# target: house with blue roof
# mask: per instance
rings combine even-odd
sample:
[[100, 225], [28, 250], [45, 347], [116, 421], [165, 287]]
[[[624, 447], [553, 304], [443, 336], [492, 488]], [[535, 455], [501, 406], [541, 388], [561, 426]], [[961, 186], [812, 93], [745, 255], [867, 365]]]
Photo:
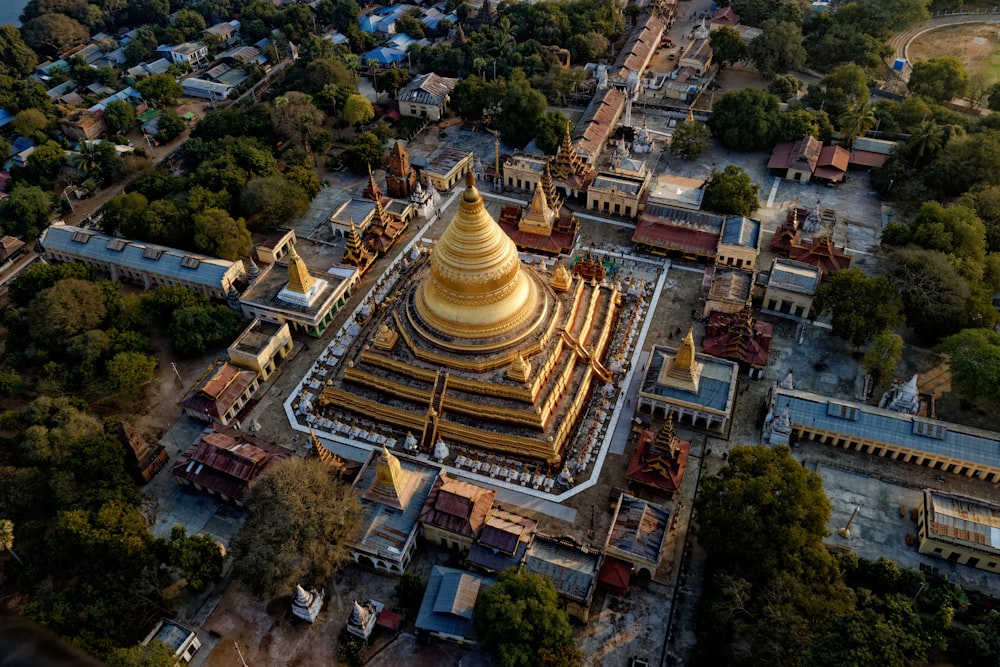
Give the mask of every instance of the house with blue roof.
[[363, 54], [361, 57], [362, 62], [374, 61], [383, 66], [389, 66], [406, 60], [406, 54], [397, 49], [385, 47], [378, 47]]
[[464, 644], [474, 642], [476, 638], [474, 618], [474, 609], [479, 596], [495, 583], [495, 579], [465, 571], [436, 565], [432, 569], [415, 624], [416, 631], [436, 638]]
[[693, 336], [693, 330], [689, 330], [677, 349], [655, 345], [650, 354], [637, 398], [638, 412], [662, 420], [673, 414], [674, 421], [710, 431], [725, 433], [732, 418], [739, 366], [734, 362], [696, 352]]
[[762, 225], [760, 221], [741, 216], [734, 216], [724, 219], [717, 252], [716, 264], [751, 270], [755, 270], [757, 266], [757, 259], [760, 254]]
[[4, 128], [8, 125], [13, 122], [15, 116], [5, 109], [0, 109], [0, 129]]
[[160, 285], [181, 286], [215, 299], [225, 299], [233, 285], [245, 275], [242, 261], [234, 262], [157, 245], [107, 235], [91, 230], [56, 222], [47, 228], [41, 239], [44, 257], [47, 261], [80, 262], [110, 275], [112, 280], [120, 280], [141, 284], [145, 290]]
[[935, 470], [981, 479], [995, 484], [1000, 482], [1000, 433], [975, 428], [894, 409], [890, 406], [880, 407], [847, 399], [833, 398], [816, 393], [783, 387], [779, 384], [772, 388], [769, 398], [769, 413], [765, 419], [764, 441], [773, 444], [793, 444], [798, 441], [809, 440], [834, 447], [927, 467]]

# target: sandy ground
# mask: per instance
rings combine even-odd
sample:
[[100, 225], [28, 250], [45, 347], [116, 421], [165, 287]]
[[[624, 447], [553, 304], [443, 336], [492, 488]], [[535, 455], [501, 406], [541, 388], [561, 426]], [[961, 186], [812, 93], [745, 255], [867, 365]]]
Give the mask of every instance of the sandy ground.
[[919, 36], [911, 42], [908, 51], [911, 61], [915, 62], [941, 56], [954, 56], [960, 59], [969, 73], [974, 73], [988, 65], [987, 60], [997, 47], [1000, 37], [1000, 28], [995, 25], [972, 24], [940, 28]]

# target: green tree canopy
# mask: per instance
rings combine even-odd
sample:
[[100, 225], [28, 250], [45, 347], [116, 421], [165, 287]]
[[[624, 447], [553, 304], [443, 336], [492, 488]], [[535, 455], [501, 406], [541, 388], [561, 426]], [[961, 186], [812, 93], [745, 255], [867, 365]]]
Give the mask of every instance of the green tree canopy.
[[533, 140], [544, 153], [551, 155], [556, 153], [566, 129], [570, 122], [561, 111], [550, 111], [539, 119], [533, 134]]
[[503, 141], [511, 145], [522, 147], [532, 138], [537, 124], [546, 111], [546, 100], [542, 93], [532, 88], [523, 71], [515, 68], [508, 80], [506, 90], [501, 102], [501, 115], [499, 121], [499, 128]]
[[145, 387], [152, 381], [157, 363], [157, 358], [140, 352], [128, 351], [116, 353], [105, 365], [106, 381], [109, 390], [120, 396], [127, 397], [134, 397], [140, 395]]
[[75, 278], [67, 278], [40, 292], [32, 301], [28, 308], [33, 327], [33, 333], [41, 343], [59, 345], [61, 341], [87, 330], [96, 328], [102, 321], [106, 313], [103, 294], [98, 285], [92, 282]]
[[51, 195], [40, 187], [16, 182], [7, 199], [3, 202], [2, 209], [3, 228], [6, 233], [25, 240], [34, 239], [47, 226], [51, 218], [53, 201]]
[[831, 510], [829, 501], [823, 491], [822, 478], [796, 461], [787, 447], [737, 446], [730, 451], [727, 465], [717, 474], [702, 480], [702, 488], [695, 501], [698, 541], [707, 553], [710, 565], [723, 567], [732, 577], [739, 577], [753, 584], [766, 581], [780, 572], [787, 572], [801, 580], [824, 582], [834, 580], [838, 574], [836, 563], [823, 545]]
[[768, 19], [761, 26], [763, 32], [752, 40], [747, 48], [747, 57], [764, 77], [770, 78], [804, 66], [808, 57], [803, 46], [803, 38], [800, 26], [793, 22]]
[[964, 397], [970, 400], [983, 399], [991, 403], [1000, 404], [1000, 334], [988, 329], [967, 329], [943, 339], [939, 349], [949, 355], [953, 384]]
[[25, 43], [37, 53], [42, 53], [55, 56], [72, 46], [83, 43], [89, 39], [90, 34], [86, 27], [76, 20], [66, 15], [58, 13], [48, 13], [31, 20], [21, 26], [21, 34]]
[[137, 115], [134, 106], [128, 102], [123, 100], [113, 100], [106, 105], [105, 110], [105, 120], [112, 132], [117, 133], [125, 133], [134, 126], [137, 121]]
[[901, 296], [893, 284], [884, 276], [869, 278], [859, 268], [836, 270], [817, 291], [813, 310], [818, 316], [829, 311], [832, 315], [832, 333], [859, 348], [882, 331], [899, 326], [903, 321]]
[[38, 63], [37, 55], [24, 41], [19, 30], [15, 26], [7, 24], [0, 26], [0, 74], [20, 79], [30, 74]]
[[954, 56], [939, 56], [928, 60], [915, 62], [907, 85], [910, 91], [933, 102], [942, 103], [949, 101], [964, 94], [969, 84], [969, 75], [960, 59]]
[[810, 86], [804, 102], [813, 107], [817, 108], [821, 107], [832, 117], [837, 118], [851, 107], [866, 102], [870, 95], [868, 87], [869, 83], [868, 76], [862, 68], [852, 62], [838, 66], [824, 76], [819, 83]]
[[322, 580], [350, 560], [349, 541], [354, 538], [362, 516], [362, 509], [357, 495], [351, 487], [339, 481], [329, 466], [317, 458], [304, 459], [292, 458], [263, 474], [251, 489], [247, 502], [250, 516], [230, 542], [234, 578], [242, 582], [256, 595], [264, 597], [292, 591], [297, 583]]
[[475, 611], [475, 621], [478, 632], [484, 646], [495, 653], [500, 667], [575, 667], [583, 664], [583, 655], [575, 643], [567, 614], [560, 606], [557, 592], [550, 579], [512, 567], [500, 573], [495, 584], [479, 597]]
[[736, 29], [729, 26], [723, 26], [710, 32], [710, 43], [713, 55], [713, 60], [723, 68], [727, 65], [742, 61], [746, 56], [747, 49], [741, 35]]
[[344, 162], [351, 171], [360, 174], [367, 174], [369, 167], [372, 171], [383, 168], [386, 163], [386, 152], [382, 143], [373, 132], [367, 131], [361, 133], [344, 154]]
[[357, 93], [352, 93], [345, 101], [340, 115], [343, 122], [352, 127], [369, 121], [374, 118], [374, 110], [370, 102], [363, 96]]
[[908, 241], [926, 249], [939, 251], [947, 255], [962, 275], [974, 283], [982, 279], [986, 248], [986, 226], [973, 209], [957, 204], [943, 206], [935, 201], [928, 201], [923, 204], [910, 226]]
[[711, 132], [705, 124], [696, 121], [682, 123], [676, 126], [670, 140], [670, 154], [688, 160], [695, 160], [708, 151], [711, 146]]
[[291, 221], [305, 213], [309, 205], [309, 199], [304, 189], [281, 174], [254, 179], [247, 183], [240, 194], [240, 206], [245, 215], [250, 226], [261, 229], [267, 229]]
[[221, 306], [195, 306], [183, 307], [175, 311], [167, 330], [173, 348], [180, 354], [186, 356], [198, 356], [213, 348], [221, 346], [231, 341], [236, 332], [238, 317], [231, 308]]
[[30, 108], [19, 112], [16, 116], [12, 124], [15, 130], [19, 135], [27, 137], [33, 137], [42, 132], [49, 126], [49, 120], [43, 112], [34, 108]]
[[759, 208], [758, 194], [759, 185], [752, 182], [749, 175], [740, 167], [730, 164], [723, 171], [714, 173], [706, 185], [703, 200], [703, 206], [707, 209], [725, 214], [748, 216]]
[[896, 368], [902, 358], [904, 343], [902, 337], [893, 332], [886, 330], [874, 336], [862, 360], [862, 364], [866, 372], [872, 376], [875, 386], [880, 386], [886, 384], [894, 378]]
[[709, 125], [715, 135], [725, 147], [743, 151], [759, 150], [772, 147], [777, 128], [779, 109], [778, 99], [764, 91], [754, 88], [747, 88], [740, 91], [724, 93], [713, 105], [713, 112]]
[[136, 645], [125, 648], [117, 648], [109, 654], [106, 663], [108, 667], [175, 667], [177, 659], [173, 648], [158, 640], [154, 640], [146, 645]]
[[235, 219], [225, 210], [218, 208], [209, 208], [195, 215], [193, 220], [195, 229], [194, 240], [199, 250], [209, 255], [232, 261], [248, 254], [253, 245], [251, 237], [243, 218]]
[[173, 76], [169, 74], [155, 74], [137, 82], [135, 88], [142, 96], [145, 101], [152, 106], [172, 106], [183, 93], [183, 89]]

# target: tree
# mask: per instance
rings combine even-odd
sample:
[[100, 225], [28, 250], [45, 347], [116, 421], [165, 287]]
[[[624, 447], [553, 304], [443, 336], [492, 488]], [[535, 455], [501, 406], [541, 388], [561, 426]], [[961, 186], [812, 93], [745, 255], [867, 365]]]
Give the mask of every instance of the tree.
[[109, 391], [124, 397], [135, 397], [141, 394], [144, 387], [152, 381], [157, 363], [156, 357], [138, 352], [118, 352], [105, 364], [106, 382]]
[[957, 204], [943, 206], [935, 201], [927, 201], [921, 207], [910, 226], [908, 241], [923, 248], [939, 251], [946, 254], [959, 272], [973, 284], [977, 283], [982, 279], [986, 252], [986, 226], [973, 209]]
[[72, 18], [63, 14], [49, 12], [27, 22], [21, 26], [21, 34], [25, 43], [36, 52], [52, 55], [57, 55], [71, 46], [83, 43], [89, 39], [90, 34], [86, 27]]
[[750, 88], [739, 91], [725, 93], [713, 106], [713, 114], [709, 121], [709, 125], [715, 135], [724, 146], [731, 149], [743, 151], [761, 150], [772, 146], [777, 128], [779, 109], [778, 99], [762, 90]]
[[283, 138], [307, 149], [307, 140], [313, 126], [320, 126], [323, 122], [326, 116], [314, 105], [312, 96], [300, 92], [290, 91], [284, 95], [277, 97], [270, 109], [270, 115], [275, 132]]
[[552, 155], [556, 153], [566, 128], [571, 123], [561, 111], [550, 111], [539, 119], [533, 135], [533, 139], [538, 147], [546, 154]]
[[33, 324], [32, 332], [38, 341], [51, 345], [61, 345], [61, 341], [87, 330], [97, 328], [106, 314], [103, 294], [96, 283], [75, 278], [67, 278], [40, 292], [31, 302], [28, 309]]
[[370, 102], [363, 96], [357, 93], [352, 93], [345, 101], [341, 110], [341, 120], [351, 127], [370, 121], [374, 118], [374, 110]]
[[105, 120], [112, 132], [118, 134], [123, 134], [133, 127], [137, 121], [137, 114], [133, 105], [123, 100], [115, 100], [108, 103], [105, 109]]
[[968, 282], [943, 253], [914, 246], [894, 249], [886, 257], [883, 265], [887, 276], [901, 294], [907, 321], [922, 342], [931, 344], [964, 328], [990, 328], [996, 321], [996, 311], [973, 292]]
[[12, 124], [16, 133], [22, 136], [29, 137], [33, 137], [37, 134], [44, 131], [49, 125], [49, 120], [42, 111], [32, 108], [23, 110], [16, 115]]
[[790, 74], [779, 74], [774, 77], [768, 86], [767, 92], [775, 96], [782, 101], [787, 101], [792, 97], [797, 95], [802, 86], [802, 82], [796, 77]]
[[814, 113], [801, 108], [797, 108], [780, 113], [777, 118], [777, 124], [776, 139], [783, 141], [801, 139], [811, 135], [815, 136], [820, 130]]
[[458, 81], [451, 94], [451, 108], [456, 115], [469, 122], [477, 122], [483, 119], [486, 112], [501, 100], [505, 89], [505, 83], [489, 82], [474, 75]]
[[543, 94], [532, 88], [523, 71], [515, 68], [508, 79], [506, 90], [501, 102], [501, 113], [498, 125], [502, 141], [515, 146], [522, 147], [532, 138], [536, 125], [545, 113], [547, 104]]
[[170, 538], [166, 545], [167, 549], [167, 562], [179, 571], [193, 591], [200, 592], [211, 582], [220, 579], [223, 562], [223, 554], [219, 544], [206, 534], [187, 535], [184, 527], [176, 525], [172, 529]]
[[155, 34], [149, 27], [144, 26], [139, 28], [136, 34], [133, 38], [124, 48], [124, 52], [129, 63], [134, 65], [147, 60], [155, 54], [158, 46], [158, 41]]
[[706, 185], [703, 200], [704, 207], [710, 210], [725, 214], [748, 216], [759, 208], [758, 194], [760, 185], [752, 183], [749, 175], [740, 167], [733, 165], [727, 165], [723, 171], [714, 173]]
[[913, 68], [907, 84], [909, 90], [914, 94], [925, 98], [932, 102], [939, 103], [947, 102], [964, 94], [969, 84], [969, 75], [960, 59], [954, 56], [940, 56], [923, 61], [919, 61], [913, 64]]
[[177, 663], [177, 658], [172, 647], [159, 640], [154, 640], [145, 645], [136, 645], [125, 648], [117, 648], [109, 654], [106, 663], [108, 667], [175, 667]]
[[838, 117], [841, 130], [841, 141], [846, 146], [852, 146], [854, 141], [857, 137], [862, 136], [870, 129], [876, 125], [876, 119], [871, 101], [866, 100], [854, 105]]
[[152, 106], [162, 107], [175, 105], [177, 99], [183, 94], [183, 90], [171, 74], [154, 74], [136, 83], [135, 87], [145, 101]]
[[236, 332], [238, 317], [233, 310], [225, 306], [191, 306], [178, 309], [174, 313], [167, 331], [172, 346], [180, 354], [186, 356], [197, 356], [231, 341]]
[[34, 239], [47, 226], [50, 218], [53, 202], [51, 195], [37, 186], [23, 183], [16, 183], [5, 201], [2, 210], [4, 223], [3, 227], [5, 232], [23, 239]]
[[248, 254], [253, 245], [251, 237], [243, 218], [235, 219], [225, 210], [218, 208], [209, 208], [194, 216], [194, 242], [199, 251], [225, 260], [234, 261]]
[[862, 364], [866, 372], [871, 375], [875, 386], [880, 386], [892, 380], [897, 366], [901, 360], [904, 343], [902, 337], [895, 333], [886, 330], [874, 336], [862, 360]]
[[348, 542], [355, 537], [362, 515], [362, 508], [354, 490], [337, 479], [332, 469], [325, 463], [315, 458], [306, 459], [292, 458], [263, 474], [252, 487], [246, 504], [251, 514], [230, 542], [233, 564], [233, 576], [260, 597], [268, 597], [280, 592], [291, 592], [297, 583], [324, 579], [351, 559]]
[[25, 565], [17, 554], [13, 551], [14, 539], [14, 523], [8, 519], [0, 519], [0, 549], [5, 550], [13, 556], [22, 567]]
[[15, 26], [7, 24], [0, 26], [0, 74], [19, 79], [24, 78], [33, 71], [38, 62], [37, 55], [24, 41], [19, 30]]
[[36, 147], [27, 160], [26, 165], [28, 172], [33, 175], [35, 179], [53, 179], [62, 167], [68, 163], [65, 149], [60, 144], [50, 140]]
[[730, 577], [744, 579], [751, 584], [762, 583], [779, 573], [788, 573], [803, 581], [833, 581], [837, 575], [836, 563], [823, 545], [831, 510], [830, 503], [823, 491], [822, 477], [808, 470], [792, 457], [789, 447], [737, 446], [730, 450], [728, 465], [715, 475], [702, 480], [702, 489], [695, 501], [699, 545], [705, 549], [710, 566], [723, 568]]
[[763, 32], [752, 40], [746, 49], [748, 58], [763, 76], [769, 78], [804, 66], [808, 57], [803, 46], [803, 37], [799, 25], [791, 22], [768, 19], [761, 26]]
[[746, 46], [740, 34], [735, 28], [728, 26], [723, 26], [711, 31], [709, 40], [714, 60], [723, 68], [727, 65], [742, 61], [746, 56]]
[[557, 591], [550, 580], [537, 574], [511, 568], [501, 572], [495, 585], [481, 594], [475, 609], [475, 623], [483, 645], [496, 654], [499, 667], [571, 667], [583, 664], [583, 655], [575, 643], [567, 615], [560, 605]]
[[343, 158], [344, 162], [350, 170], [358, 174], [367, 174], [369, 167], [372, 171], [383, 168], [386, 162], [385, 151], [382, 143], [374, 133], [367, 131], [361, 133], [344, 154]]
[[305, 213], [309, 205], [309, 199], [304, 189], [281, 174], [254, 179], [248, 182], [241, 192], [239, 198], [240, 206], [247, 219], [247, 223], [254, 228], [267, 229], [282, 224], [286, 224]]
[[859, 348], [880, 332], [902, 324], [902, 301], [899, 293], [885, 277], [868, 278], [861, 269], [852, 268], [837, 271], [831, 274], [828, 280], [817, 290], [813, 311], [816, 316], [828, 312], [832, 313], [832, 333]]
[[166, 143], [172, 140], [183, 132], [186, 127], [185, 121], [180, 117], [174, 109], [166, 108], [160, 111], [158, 118], [157, 132], [155, 136], [158, 143]]
[[944, 339], [938, 348], [949, 355], [953, 384], [962, 396], [970, 400], [982, 399], [995, 404], [1000, 404], [1000, 334], [991, 330], [983, 329], [966, 329]]
[[905, 149], [912, 159], [912, 165], [915, 169], [925, 158], [933, 160], [944, 146], [947, 136], [947, 132], [945, 128], [932, 120], [922, 121], [911, 134], [910, 138], [904, 143]]
[[688, 160], [695, 160], [709, 150], [711, 146], [711, 132], [705, 124], [695, 121], [683, 123], [675, 127], [670, 143], [670, 154]]
[[397, 96], [400, 89], [406, 85], [412, 79], [412, 75], [407, 69], [400, 67], [393, 67], [386, 70], [375, 77], [378, 89], [382, 91], [390, 91], [394, 99]]
[[822, 78], [818, 84], [809, 87], [808, 93], [804, 101], [809, 105], [817, 108], [821, 107], [833, 117], [838, 117], [850, 108], [863, 103], [870, 97], [868, 76], [862, 68], [853, 63], [846, 63], [836, 67]]

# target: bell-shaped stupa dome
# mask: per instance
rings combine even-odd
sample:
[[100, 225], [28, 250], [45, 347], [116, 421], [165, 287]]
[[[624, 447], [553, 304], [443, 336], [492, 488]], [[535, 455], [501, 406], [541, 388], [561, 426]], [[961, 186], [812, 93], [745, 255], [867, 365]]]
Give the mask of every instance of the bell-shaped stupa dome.
[[417, 292], [416, 307], [422, 319], [440, 332], [461, 338], [481, 339], [501, 336], [514, 330], [534, 313], [538, 300], [536, 283], [523, 273], [515, 244], [503, 231], [486, 209], [471, 172], [468, 172], [459, 210], [432, 250], [430, 274]]

